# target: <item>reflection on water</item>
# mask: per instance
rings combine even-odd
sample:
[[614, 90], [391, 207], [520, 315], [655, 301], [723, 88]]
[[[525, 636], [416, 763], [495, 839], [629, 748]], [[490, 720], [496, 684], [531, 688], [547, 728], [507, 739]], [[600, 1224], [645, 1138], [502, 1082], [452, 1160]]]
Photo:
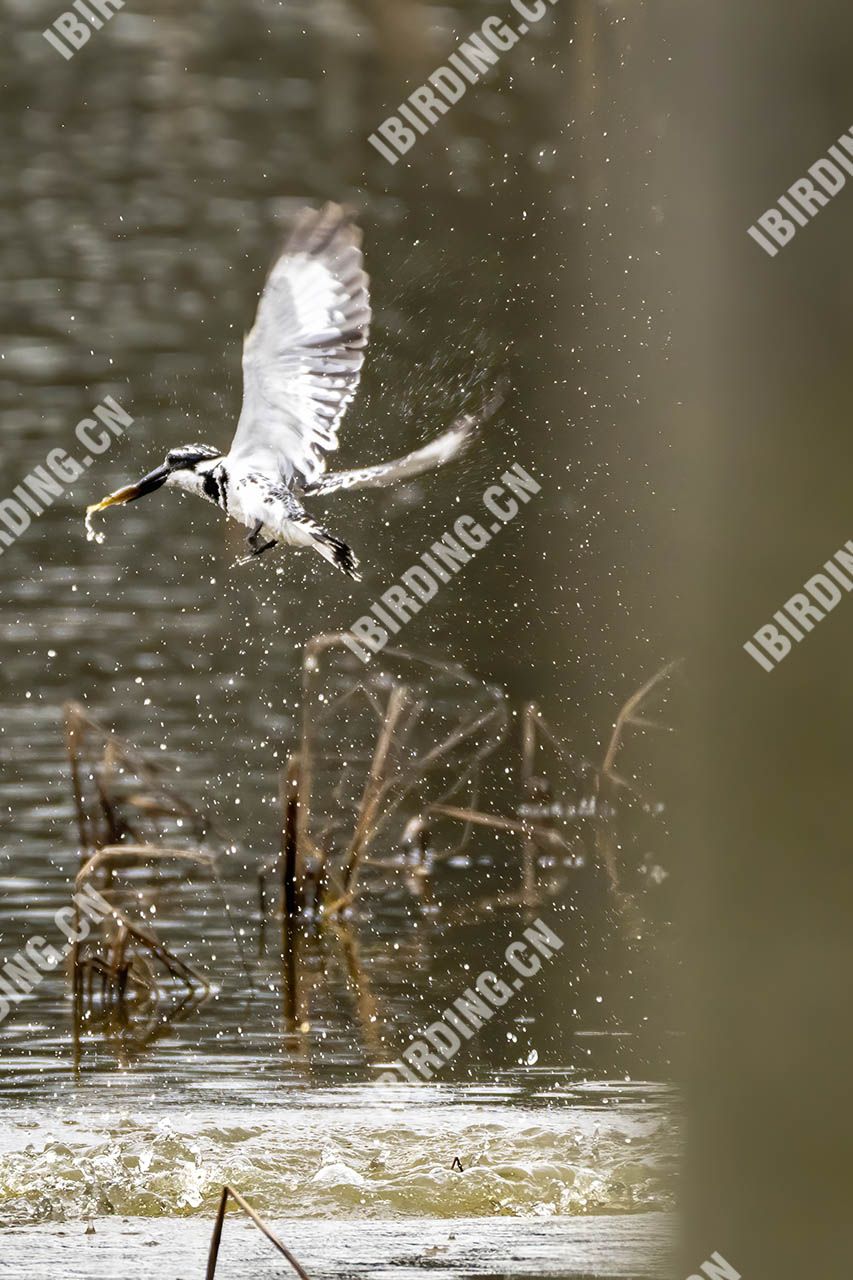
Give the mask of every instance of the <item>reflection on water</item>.
[[[132, 1107], [134, 1097], [173, 1105], [215, 1095], [222, 1103], [239, 1104], [249, 1090], [260, 1089], [271, 1102], [299, 1084], [372, 1080], [466, 991], [483, 969], [506, 975], [505, 947], [526, 927], [516, 914], [449, 927], [442, 911], [424, 911], [399, 890], [366, 900], [367, 919], [349, 926], [307, 932], [300, 944], [299, 1021], [291, 1019], [277, 937], [257, 956], [258, 924], [255, 909], [224, 911], [208, 880], [188, 886], [174, 885], [157, 893], [156, 935], [211, 982], [211, 995], [187, 1002], [184, 988], [164, 982], [159, 1004], [138, 1001], [132, 991], [123, 1007], [90, 1001], [75, 1045], [70, 986], [63, 973], [49, 975], [0, 1025], [4, 1096], [22, 1101], [59, 1098], [72, 1081], [79, 1097], [90, 1103], [106, 1087]], [[591, 929], [588, 936], [571, 934], [572, 911], [564, 903], [547, 905], [540, 912], [567, 944], [460, 1048], [438, 1074], [440, 1081], [476, 1081], [492, 1070], [515, 1071], [530, 1064], [550, 1069], [569, 1063], [578, 1078], [644, 1079], [657, 1070], [669, 1043], [653, 1006], [632, 983], [632, 972], [617, 943], [610, 951]], [[29, 932], [50, 936], [52, 913], [67, 900], [26, 882], [16, 886], [22, 897], [39, 891], [39, 909], [26, 914]], [[444, 877], [443, 891], [451, 901], [470, 889], [472, 872], [492, 868], [460, 868]], [[618, 1004], [604, 999], [608, 983], [621, 978], [626, 987]], [[145, 921], [150, 893], [138, 879], [137, 904]], [[223, 887], [233, 904], [243, 886], [226, 883]], [[555, 1002], [565, 1010], [558, 1021], [552, 1015]]]

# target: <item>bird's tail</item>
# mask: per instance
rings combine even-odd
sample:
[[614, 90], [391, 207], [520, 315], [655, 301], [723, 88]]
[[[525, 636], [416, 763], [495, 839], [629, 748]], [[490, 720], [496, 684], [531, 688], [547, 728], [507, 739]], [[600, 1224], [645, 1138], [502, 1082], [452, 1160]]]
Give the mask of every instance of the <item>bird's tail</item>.
[[349, 545], [332, 535], [320, 525], [315, 525], [311, 530], [312, 544], [322, 556], [337, 568], [355, 581], [360, 581], [359, 562]]
[[439, 466], [458, 456], [473, 440], [483, 423], [489, 419], [504, 400], [503, 387], [497, 388], [478, 412], [462, 416], [447, 430], [428, 444], [401, 458], [376, 466], [345, 472], [334, 472], [322, 475], [305, 487], [304, 496], [322, 496], [343, 489], [379, 488], [396, 484]]

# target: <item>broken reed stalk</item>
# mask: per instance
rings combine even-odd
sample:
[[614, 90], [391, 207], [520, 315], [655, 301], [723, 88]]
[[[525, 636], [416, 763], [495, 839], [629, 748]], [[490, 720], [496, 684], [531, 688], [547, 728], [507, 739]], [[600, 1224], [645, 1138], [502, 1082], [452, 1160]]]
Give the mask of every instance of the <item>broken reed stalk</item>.
[[215, 856], [207, 852], [147, 845], [123, 845], [109, 845], [99, 849], [90, 856], [79, 870], [75, 879], [75, 889], [79, 889], [82, 881], [89, 878], [99, 866], [104, 865], [110, 867], [117, 862], [126, 860], [137, 862], [152, 859], [174, 859], [188, 861], [206, 866], [215, 866]]
[[298, 1261], [266, 1224], [248, 1202], [233, 1188], [226, 1183], [223, 1188], [212, 1235], [205, 1280], [214, 1280], [229, 1195], [235, 1202], [286, 1259], [301, 1280], [311, 1280]]
[[[379, 810], [371, 840], [386, 826], [399, 807], [416, 776], [423, 774], [456, 747], [485, 727], [503, 718], [499, 709], [492, 709], [477, 720], [467, 725], [461, 726], [417, 761], [415, 767], [406, 775], [389, 777], [381, 786], [379, 798]], [[488, 745], [472, 756], [460, 775], [456, 777], [449, 791], [445, 792], [445, 796], [453, 793], [468, 780], [490, 749]], [[423, 704], [418, 702], [413, 709], [416, 715]], [[392, 797], [395, 787], [398, 794]], [[411, 727], [411, 721], [404, 731]]]
[[[680, 660], [673, 660], [654, 674], [629, 697], [618, 712], [609, 743], [598, 773], [598, 790], [606, 799], [608, 787], [623, 786], [636, 795], [642, 795], [633, 785], [616, 773], [614, 766], [626, 725], [632, 725], [644, 728], [667, 728], [655, 722], [647, 720], [635, 714], [648, 695], [680, 665]], [[616, 850], [618, 846], [614, 833], [606, 826], [599, 825], [596, 830], [595, 845], [598, 857], [605, 870], [613, 895], [630, 936], [640, 936], [643, 928], [643, 918], [635, 897], [622, 886]]]
[[[480, 718], [469, 724], [460, 726], [442, 742], [438, 744], [423, 756], [418, 762], [418, 769], [422, 773], [457, 746], [494, 721], [505, 721], [505, 714], [501, 706], [485, 712]], [[472, 771], [472, 765], [470, 762], [455, 783], [454, 789], [469, 777]], [[472, 760], [476, 764], [488, 753], [487, 749], [474, 754]]]
[[298, 836], [299, 782], [299, 757], [292, 754], [280, 778], [281, 816], [282, 820], [281, 847], [282, 880], [281, 889], [282, 969], [283, 1011], [287, 1026], [294, 1026], [298, 1019], [298, 945], [297, 922], [302, 909], [304, 886], [300, 877]]
[[633, 713], [657, 685], [669, 676], [680, 664], [680, 660], [674, 660], [663, 667], [630, 696], [618, 713], [610, 740], [600, 770], [602, 776], [608, 778], [612, 776], [615, 759], [620, 747], [625, 724], [633, 724], [643, 727], [662, 727], [653, 722], [635, 717]]
[[385, 786], [384, 782], [388, 761], [396, 730], [409, 698], [409, 689], [405, 686], [396, 686], [388, 699], [384, 723], [376, 747], [361, 802], [355, 830], [346, 856], [343, 877], [343, 894], [327, 909], [329, 914], [334, 914], [352, 903], [355, 895], [360, 867], [376, 829], [376, 823]]
[[80, 857], [85, 857], [94, 844], [89, 827], [80, 774], [81, 746], [81, 732], [85, 719], [85, 714], [79, 703], [67, 702], [64, 708], [65, 734], [66, 749], [69, 758], [73, 795], [80, 839]]
[[[397, 726], [395, 741], [403, 750], [398, 769], [382, 783], [379, 803], [369, 843], [385, 828], [414, 782], [456, 748], [480, 731], [492, 730], [496, 739], [475, 749], [441, 800], [449, 799], [477, 771], [483, 759], [492, 752], [505, 733], [508, 719], [503, 694], [470, 676], [460, 666], [392, 647], [384, 652], [387, 658], [416, 664], [428, 671], [450, 676], [490, 695], [497, 704], [472, 722], [461, 725], [419, 759], [407, 749], [407, 740], [419, 722], [426, 702], [411, 699]], [[343, 634], [328, 633], [314, 637], [305, 644], [303, 663], [302, 726], [299, 787], [298, 842], [301, 856], [305, 858], [313, 846], [308, 836], [317, 761], [314, 746], [317, 735], [318, 715], [327, 717], [330, 707], [343, 706], [348, 700], [357, 696], [365, 699], [382, 726], [388, 711], [377, 691], [359, 681], [345, 692], [318, 705], [314, 689], [322, 657], [330, 650], [347, 648]], [[328, 849], [323, 849], [321, 865], [328, 861]], [[322, 876], [320, 880], [319, 899], [323, 897]]]
[[[180, 980], [190, 992], [210, 992], [209, 983], [196, 969], [180, 959], [152, 933], [143, 927], [133, 923], [117, 906], [113, 905], [112, 915], [116, 928], [109, 950], [108, 980], [121, 996], [126, 985], [125, 958], [128, 943], [132, 940], [149, 951], [173, 978]], [[111, 869], [117, 862], [153, 859], [176, 859], [207, 866], [215, 865], [214, 856], [206, 852], [148, 846], [120, 845], [101, 848], [94, 852], [80, 868], [75, 878], [75, 891], [101, 866]], [[82, 970], [79, 944], [74, 942], [70, 958], [75, 1016], [75, 1024], [82, 1011]], [[79, 906], [75, 897], [73, 903], [75, 914], [75, 937], [79, 932]]]
[[126, 834], [134, 836], [139, 839], [138, 833], [122, 822], [115, 804], [112, 785], [115, 761], [114, 754], [110, 749], [108, 744], [102, 760], [92, 768], [92, 779], [98, 799], [104, 824], [102, 839], [98, 840], [101, 845], [118, 845]]
[[[101, 767], [105, 767], [111, 777], [117, 767], [137, 776], [151, 793], [143, 799], [144, 807], [162, 817], [182, 817], [198, 840], [213, 834], [227, 846], [232, 843], [231, 838], [216, 820], [198, 810], [165, 781], [161, 764], [150, 761], [130, 744], [119, 738], [87, 714], [85, 708], [78, 702], [71, 701], [65, 704], [65, 733], [82, 846], [86, 852], [101, 844], [116, 843], [106, 835], [101, 839], [95, 829], [93, 816], [87, 810], [80, 768], [88, 737], [95, 737], [102, 752]], [[105, 797], [97, 776], [98, 763], [92, 760], [90, 751], [90, 763], [98, 800], [102, 805]], [[104, 816], [108, 824], [113, 820], [109, 811]]]
[[122, 951], [126, 948], [128, 938], [132, 939], [149, 950], [154, 957], [159, 960], [171, 977], [181, 980], [191, 993], [200, 989], [205, 992], [209, 992], [210, 986], [206, 979], [195, 968], [179, 958], [152, 933], [144, 927], [134, 924], [120, 909], [113, 907], [114, 916], [120, 928], [126, 931]]
[[282, 824], [281, 839], [282, 882], [281, 889], [281, 909], [284, 929], [288, 933], [301, 910], [303, 886], [300, 873], [298, 836], [299, 784], [299, 755], [290, 755], [286, 769], [280, 776], [280, 799]]
[[555, 830], [529, 823], [480, 812], [476, 810], [437, 804], [427, 805], [427, 811], [445, 816], [466, 823], [484, 826], [494, 829], [522, 835], [530, 833], [543, 843], [552, 845], [563, 852], [571, 852], [571, 845]]
[[305, 645], [303, 654], [302, 691], [302, 717], [299, 759], [299, 778], [298, 787], [300, 803], [297, 818], [297, 841], [300, 848], [307, 848], [314, 775], [314, 764], [311, 750], [314, 709], [312, 679], [315, 672], [319, 670], [321, 656], [327, 649], [343, 645], [344, 635], [331, 633], [314, 636]]

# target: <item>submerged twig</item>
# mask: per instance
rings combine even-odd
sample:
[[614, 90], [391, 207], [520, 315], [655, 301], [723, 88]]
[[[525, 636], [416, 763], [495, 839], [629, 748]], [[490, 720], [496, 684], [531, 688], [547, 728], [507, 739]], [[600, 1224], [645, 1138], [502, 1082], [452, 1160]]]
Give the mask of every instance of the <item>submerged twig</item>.
[[212, 1236], [205, 1280], [214, 1279], [229, 1195], [243, 1211], [286, 1259], [301, 1280], [311, 1280], [298, 1261], [239, 1192], [226, 1184], [223, 1187]]

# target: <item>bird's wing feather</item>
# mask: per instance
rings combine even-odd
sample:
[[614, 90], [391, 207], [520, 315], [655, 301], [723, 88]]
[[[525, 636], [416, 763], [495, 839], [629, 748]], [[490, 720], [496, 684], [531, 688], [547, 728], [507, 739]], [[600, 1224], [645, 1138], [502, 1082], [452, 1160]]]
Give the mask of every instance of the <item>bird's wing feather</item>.
[[473, 440], [480, 427], [493, 414], [503, 401], [503, 390], [495, 392], [477, 413], [461, 416], [450, 428], [423, 447], [395, 460], [372, 467], [342, 472], [332, 472], [319, 477], [305, 488], [305, 496], [320, 496], [343, 489], [377, 488], [399, 483], [445, 463], [458, 456]]
[[319, 211], [305, 210], [271, 271], [259, 303], [255, 324], [245, 341], [243, 356], [244, 392], [241, 412], [229, 457], [280, 476], [288, 483], [308, 484], [325, 469], [324, 452], [336, 449], [338, 426], [357, 388], [368, 338], [371, 314], [368, 278], [362, 267], [361, 233], [341, 206], [329, 204]]

